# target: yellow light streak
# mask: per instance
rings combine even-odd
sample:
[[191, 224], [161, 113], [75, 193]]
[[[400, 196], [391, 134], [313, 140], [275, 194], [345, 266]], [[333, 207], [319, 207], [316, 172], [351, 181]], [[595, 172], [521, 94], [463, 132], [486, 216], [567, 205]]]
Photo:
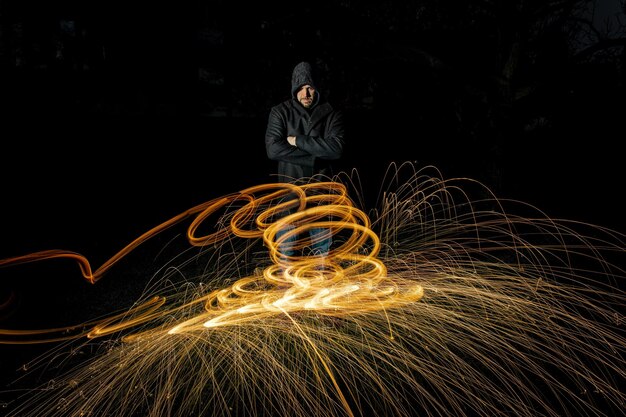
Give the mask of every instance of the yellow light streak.
[[[379, 202], [369, 213], [357, 206], [348, 194], [358, 188], [348, 176], [310, 184], [261, 184], [199, 204], [141, 235], [93, 272], [85, 256], [69, 251], [52, 250], [1, 260], [4, 274], [21, 264], [63, 258], [77, 262], [84, 278], [95, 285], [117, 262], [151, 238], [188, 219], [187, 240], [198, 251], [177, 260], [176, 272], [189, 271], [189, 280], [179, 287], [169, 286], [167, 268], [154, 277], [164, 290], [155, 294], [156, 285], [127, 310], [97, 320], [53, 329], [0, 329], [0, 344], [57, 343], [48, 353], [23, 367], [29, 370], [58, 367], [65, 370], [5, 407], [10, 416], [30, 417], [94, 415], [137, 416], [229, 415], [332, 416], [551, 416], [597, 416], [624, 409], [625, 394], [624, 269], [609, 259], [625, 255], [625, 237], [617, 231], [573, 221], [550, 218], [526, 203], [496, 198], [482, 185], [468, 178], [443, 179], [432, 167], [417, 171], [412, 165], [392, 166]], [[310, 240], [298, 239], [295, 246], [302, 252], [290, 257], [281, 252], [281, 245], [290, 235], [304, 236], [319, 226], [333, 236], [333, 247], [326, 258], [309, 254]], [[96, 345], [101, 349], [75, 366], [63, 366], [68, 353]]]

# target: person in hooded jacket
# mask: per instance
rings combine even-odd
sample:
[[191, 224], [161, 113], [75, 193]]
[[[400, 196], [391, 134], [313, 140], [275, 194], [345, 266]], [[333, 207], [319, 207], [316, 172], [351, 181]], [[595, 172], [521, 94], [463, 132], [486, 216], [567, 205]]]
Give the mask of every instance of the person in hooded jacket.
[[[313, 181], [328, 181], [333, 173], [333, 161], [339, 160], [343, 155], [345, 129], [343, 114], [332, 106], [319, 91], [312, 65], [308, 62], [300, 62], [293, 69], [291, 83], [291, 98], [271, 108], [265, 136], [266, 152], [269, 159], [277, 162], [277, 182], [306, 183]], [[314, 228], [309, 231], [311, 239], [311, 248], [314, 255], [325, 256], [329, 251], [332, 239], [328, 232], [321, 229]], [[295, 252], [292, 247], [295, 237], [286, 242], [281, 251], [284, 255], [293, 256]]]

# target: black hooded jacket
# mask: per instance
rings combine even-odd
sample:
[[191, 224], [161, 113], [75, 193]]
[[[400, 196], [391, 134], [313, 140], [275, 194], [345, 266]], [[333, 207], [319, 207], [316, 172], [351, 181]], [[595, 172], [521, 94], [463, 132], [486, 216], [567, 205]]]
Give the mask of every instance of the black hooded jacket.
[[[325, 101], [316, 86], [311, 67], [307, 62], [301, 62], [294, 68], [292, 76], [292, 98], [281, 103], [271, 108], [265, 136], [266, 151], [268, 158], [278, 162], [278, 182], [294, 182], [300, 180], [321, 179], [325, 179], [332, 175], [331, 161], [342, 158], [344, 143], [344, 125], [342, 113], [332, 107], [330, 103]], [[304, 108], [298, 101], [296, 97], [297, 91], [306, 83], [316, 88], [316, 100], [309, 109]], [[287, 136], [296, 136], [296, 146], [292, 146], [287, 140]]]

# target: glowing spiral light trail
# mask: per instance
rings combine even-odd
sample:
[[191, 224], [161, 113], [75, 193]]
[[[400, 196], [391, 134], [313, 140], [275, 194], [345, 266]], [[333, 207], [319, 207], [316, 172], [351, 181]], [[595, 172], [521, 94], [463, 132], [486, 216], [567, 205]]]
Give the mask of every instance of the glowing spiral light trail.
[[[625, 255], [625, 236], [617, 231], [573, 221], [552, 219], [525, 203], [495, 198], [483, 185], [469, 179], [444, 180], [433, 167], [417, 171], [410, 163], [391, 167], [376, 207], [367, 213], [348, 196], [358, 188], [352, 177], [339, 176], [332, 181], [303, 184], [263, 184], [205, 202], [144, 233], [93, 272], [86, 258], [74, 252], [54, 250], [0, 260], [4, 274], [21, 264], [63, 257], [77, 262], [85, 279], [94, 284], [122, 258], [153, 237], [190, 218], [186, 236], [191, 247], [153, 277], [149, 289], [132, 307], [101, 319], [54, 329], [2, 329], [0, 344], [57, 343], [50, 352], [23, 366], [26, 373], [45, 368], [51, 374], [45, 383], [2, 405], [9, 416], [299, 416], [522, 416], [610, 416], [622, 414], [626, 403], [626, 338], [624, 334], [624, 269], [611, 259]], [[310, 253], [309, 229], [324, 228], [334, 241], [331, 252], [323, 258]], [[294, 237], [297, 252], [289, 256], [280, 249]], [[76, 364], [75, 351], [97, 350]], [[173, 276], [188, 272], [185, 282], [173, 286]]]

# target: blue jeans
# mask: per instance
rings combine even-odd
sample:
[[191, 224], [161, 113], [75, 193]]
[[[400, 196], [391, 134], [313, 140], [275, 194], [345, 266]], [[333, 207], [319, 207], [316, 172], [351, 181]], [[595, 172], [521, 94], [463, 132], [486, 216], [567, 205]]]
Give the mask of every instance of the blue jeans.
[[[324, 257], [328, 255], [332, 242], [332, 236], [327, 228], [321, 228], [317, 227], [309, 229], [309, 236], [311, 243], [306, 248], [310, 249], [310, 255], [315, 256]], [[281, 244], [280, 251], [284, 256], [294, 256], [298, 255], [294, 246], [298, 236], [294, 234], [287, 239]], [[276, 236], [277, 240], [288, 231], [293, 230], [293, 226], [288, 226], [277, 232]], [[327, 237], [323, 236], [328, 233]]]

